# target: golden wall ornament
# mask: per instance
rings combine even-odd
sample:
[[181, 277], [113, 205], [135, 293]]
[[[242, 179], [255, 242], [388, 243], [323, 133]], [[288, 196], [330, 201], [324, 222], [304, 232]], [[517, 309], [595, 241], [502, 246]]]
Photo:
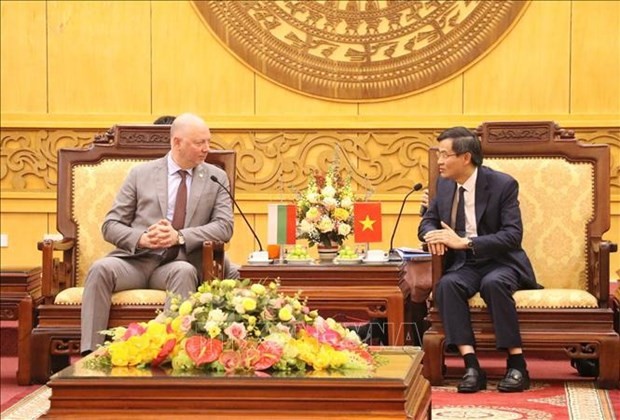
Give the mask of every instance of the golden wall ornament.
[[527, 5], [527, 1], [491, 0], [420, 1], [297, 0], [275, 1], [266, 0], [248, 1], [194, 1], [197, 9], [217, 38], [243, 62], [262, 75], [283, 86], [306, 95], [339, 101], [362, 102], [384, 100], [421, 91], [460, 73], [490, 51], [519, 19]]
[[[212, 129], [211, 147], [215, 149], [234, 149], [237, 153], [237, 166], [236, 191], [278, 199], [290, 194], [306, 185], [308, 175], [315, 170], [326, 172], [332, 162], [338, 157], [341, 166], [352, 179], [352, 185], [357, 194], [363, 195], [369, 191], [381, 194], [401, 194], [407, 192], [416, 182], [428, 185], [428, 151], [442, 129], [430, 128], [368, 129], [255, 129], [248, 128]], [[0, 187], [3, 192], [38, 191], [55, 192], [57, 179], [57, 150], [63, 147], [88, 147], [93, 140], [103, 143], [113, 141], [113, 132], [104, 128], [91, 130], [42, 128], [3, 128], [1, 134]], [[616, 127], [564, 127], [574, 131], [577, 139], [587, 143], [602, 143], [610, 145], [611, 171], [610, 187], [612, 194], [620, 194], [620, 130]], [[155, 143], [165, 143], [169, 139], [153, 136], [148, 141]], [[128, 144], [134, 140], [129, 136], [122, 140]], [[537, 136], [535, 129], [530, 136]]]
[[94, 130], [33, 128], [15, 129], [3, 128], [1, 132], [0, 175], [0, 186], [2, 191], [55, 191], [57, 182], [58, 156], [57, 151], [61, 148], [79, 148], [84, 147], [91, 143], [96, 132]]

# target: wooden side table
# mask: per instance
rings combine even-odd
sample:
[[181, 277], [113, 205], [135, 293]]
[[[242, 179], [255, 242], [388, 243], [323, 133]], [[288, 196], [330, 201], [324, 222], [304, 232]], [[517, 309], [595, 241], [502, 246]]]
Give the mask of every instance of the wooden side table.
[[325, 263], [304, 265], [286, 264], [252, 265], [244, 265], [239, 269], [241, 278], [247, 278], [256, 282], [279, 279], [282, 291], [286, 293], [294, 293], [301, 290], [303, 295], [307, 296], [311, 307], [321, 310], [334, 309], [344, 311], [363, 310], [371, 317], [387, 318], [388, 341], [390, 346], [403, 346], [411, 334], [405, 320], [404, 306], [405, 297], [399, 286], [403, 281], [405, 264], [399, 263], [342, 265]]
[[18, 341], [17, 345], [18, 357], [17, 381], [19, 385], [30, 385], [30, 356], [31, 352], [30, 337], [33, 326], [33, 318], [34, 308], [42, 301], [41, 284], [41, 268], [15, 267], [9, 267], [0, 269], [0, 320], [18, 320]]

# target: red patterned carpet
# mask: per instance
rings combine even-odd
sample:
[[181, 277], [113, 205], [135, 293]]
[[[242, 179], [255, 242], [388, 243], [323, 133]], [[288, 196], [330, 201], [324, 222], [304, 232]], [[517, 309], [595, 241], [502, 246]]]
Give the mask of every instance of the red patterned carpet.
[[566, 419], [577, 420], [620, 419], [620, 390], [599, 390], [592, 379], [580, 377], [575, 369], [571, 367], [568, 359], [557, 356], [552, 358], [531, 356], [527, 358], [528, 368], [532, 382], [530, 390], [522, 393], [511, 394], [501, 393], [496, 390], [496, 386], [505, 369], [505, 361], [504, 357], [486, 356], [481, 359], [481, 364], [491, 378], [487, 390], [474, 394], [460, 394], [456, 393], [457, 377], [462, 374], [463, 368], [460, 358], [447, 358], [449, 380], [441, 387], [433, 387], [432, 399], [433, 411], [433, 418], [442, 420], [463, 419], [505, 420], [516, 419], [557, 420]]
[[534, 381], [529, 391], [516, 394], [498, 393], [495, 388], [497, 381], [490, 381], [488, 390], [478, 393], [474, 396], [456, 393], [456, 380], [448, 382], [445, 387], [434, 387], [432, 396], [433, 412], [433, 418], [445, 420], [462, 419], [495, 419], [499, 420], [520, 419], [544, 420], [549, 419], [573, 419], [577, 420], [616, 419], [620, 404], [620, 391], [605, 391], [596, 389], [592, 381], [560, 382], [562, 381], [544, 382]]

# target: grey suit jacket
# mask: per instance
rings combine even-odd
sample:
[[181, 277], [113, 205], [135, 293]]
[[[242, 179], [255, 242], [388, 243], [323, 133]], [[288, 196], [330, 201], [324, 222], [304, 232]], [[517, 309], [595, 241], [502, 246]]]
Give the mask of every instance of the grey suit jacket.
[[[532, 289], [541, 287], [536, 282], [535, 275], [530, 261], [521, 246], [523, 231], [521, 215], [518, 198], [518, 182], [509, 175], [482, 165], [478, 170], [476, 185], [475, 210], [476, 216], [478, 237], [473, 238], [476, 257], [483, 258], [489, 258], [513, 268], [519, 273], [523, 287]], [[437, 192], [419, 226], [418, 233], [419, 239], [423, 241], [424, 235], [429, 231], [441, 228], [440, 221], [450, 224], [452, 205], [457, 186], [456, 182], [440, 177], [437, 182]]]
[[[118, 247], [107, 256], [126, 257], [142, 256], [146, 253], [162, 253], [158, 251], [138, 249], [137, 245], [140, 237], [149, 226], [166, 217], [168, 196], [167, 187], [168, 181], [167, 156], [135, 166], [129, 173], [116, 197], [114, 204], [105, 217], [102, 229], [104, 239]], [[188, 261], [194, 265], [200, 274], [202, 262], [202, 243], [206, 240], [228, 242], [233, 235], [233, 219], [232, 204], [229, 194], [209, 178], [213, 175], [229, 189], [229, 180], [223, 170], [211, 164], [203, 163], [194, 168], [186, 215], [185, 226], [181, 231], [186, 241], [185, 250]]]

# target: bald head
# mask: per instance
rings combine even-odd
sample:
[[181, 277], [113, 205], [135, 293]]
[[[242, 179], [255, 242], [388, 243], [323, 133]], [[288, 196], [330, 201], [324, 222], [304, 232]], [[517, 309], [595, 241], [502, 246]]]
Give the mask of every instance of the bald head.
[[189, 169], [194, 167], [204, 161], [209, 150], [209, 146], [211, 135], [209, 128], [203, 119], [194, 114], [188, 113], [184, 113], [175, 118], [171, 126], [170, 138], [172, 158], [182, 169]]
[[176, 135], [183, 135], [188, 129], [199, 128], [208, 128], [204, 120], [200, 117], [194, 114], [190, 113], [183, 113], [175, 118], [171, 125], [171, 139]]

